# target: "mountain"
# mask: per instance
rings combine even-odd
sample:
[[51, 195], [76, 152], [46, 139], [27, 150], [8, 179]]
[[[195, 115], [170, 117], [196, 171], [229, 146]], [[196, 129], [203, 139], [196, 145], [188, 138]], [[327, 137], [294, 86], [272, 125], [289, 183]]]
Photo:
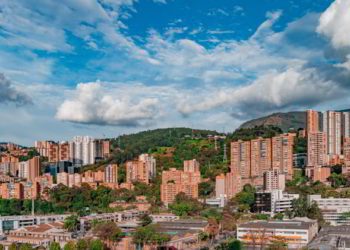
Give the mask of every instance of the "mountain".
[[256, 126], [276, 126], [280, 128], [286, 133], [289, 129], [293, 129], [306, 128], [306, 112], [304, 111], [291, 111], [293, 112], [281, 113], [283, 112], [277, 113], [276, 113], [263, 117], [251, 120], [246, 122], [242, 124], [239, 128], [253, 128]]

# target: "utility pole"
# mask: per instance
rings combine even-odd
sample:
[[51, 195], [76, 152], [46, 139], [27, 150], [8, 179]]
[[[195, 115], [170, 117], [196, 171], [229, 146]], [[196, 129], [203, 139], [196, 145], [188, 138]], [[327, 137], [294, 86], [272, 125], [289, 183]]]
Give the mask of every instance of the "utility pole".
[[35, 202], [33, 196], [32, 198], [32, 216], [36, 215], [35, 214]]

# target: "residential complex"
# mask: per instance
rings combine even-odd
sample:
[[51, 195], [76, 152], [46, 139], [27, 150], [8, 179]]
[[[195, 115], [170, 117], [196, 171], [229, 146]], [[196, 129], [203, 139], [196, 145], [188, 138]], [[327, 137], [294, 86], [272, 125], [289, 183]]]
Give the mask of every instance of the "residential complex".
[[273, 169], [281, 174], [285, 174], [286, 178], [291, 178], [293, 166], [293, 153], [294, 137], [297, 135], [289, 133], [290, 134], [284, 134], [270, 138], [260, 138], [249, 141], [237, 141], [231, 143], [231, 171], [242, 178], [242, 186], [246, 183], [250, 183], [254, 185], [261, 186], [263, 185], [263, 181], [264, 173]]
[[166, 206], [174, 201], [176, 195], [182, 192], [188, 196], [197, 199], [198, 197], [198, 185], [201, 181], [200, 171], [199, 170], [199, 166], [195, 160], [191, 162], [185, 161], [184, 166], [184, 170], [178, 170], [174, 168], [170, 168], [169, 170], [162, 172], [161, 196], [161, 200]]
[[126, 164], [126, 181], [127, 183], [138, 182], [142, 182], [147, 184], [155, 177], [156, 171], [156, 162], [153, 156], [146, 154], [141, 154], [138, 158], [138, 160], [131, 161], [127, 161]]
[[110, 142], [107, 140], [95, 139], [91, 137], [87, 136], [75, 136], [72, 140], [68, 142], [40, 141], [36, 141], [34, 145], [39, 154], [44, 157], [47, 157], [48, 162], [53, 162], [70, 161], [74, 164], [83, 165], [94, 164], [97, 159], [109, 158], [110, 154]]
[[326, 111], [322, 113], [312, 110], [307, 110], [307, 125], [308, 147], [308, 166], [313, 167], [330, 165], [334, 165], [342, 163], [349, 163], [350, 161], [348, 151], [349, 138], [350, 134], [349, 130], [350, 124], [350, 112]]

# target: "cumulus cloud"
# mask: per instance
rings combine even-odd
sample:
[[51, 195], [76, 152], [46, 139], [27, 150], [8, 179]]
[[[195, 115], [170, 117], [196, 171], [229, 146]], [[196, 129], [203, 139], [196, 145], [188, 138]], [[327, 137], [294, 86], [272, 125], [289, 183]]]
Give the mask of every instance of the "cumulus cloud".
[[325, 12], [321, 15], [317, 29], [318, 32], [330, 38], [333, 45], [336, 48], [350, 47], [350, 0], [335, 0]]
[[349, 94], [349, 90], [345, 88], [340, 84], [322, 75], [317, 68], [309, 68], [302, 65], [296, 66], [289, 68], [282, 72], [272, 71], [261, 76], [249, 84], [244, 86], [222, 89], [208, 89], [198, 98], [189, 97], [178, 105], [178, 110], [185, 115], [200, 111], [204, 111], [216, 108], [227, 107], [233, 116], [245, 119], [268, 113], [274, 111], [295, 108], [296, 109], [315, 105], [332, 100], [344, 98]]
[[1, 73], [0, 74], [0, 103], [14, 103], [17, 105], [22, 105], [29, 104], [32, 102], [30, 97], [20, 91], [19, 91], [13, 86], [12, 82], [8, 79]]
[[90, 83], [82, 83], [78, 84], [71, 97], [63, 102], [59, 107], [55, 117], [60, 120], [86, 124], [110, 125], [129, 126], [139, 126], [146, 125], [156, 118], [158, 114], [159, 99], [150, 97], [131, 96], [130, 93], [126, 93], [125, 90], [119, 91], [117, 87], [109, 86], [103, 84], [99, 82], [94, 82]]

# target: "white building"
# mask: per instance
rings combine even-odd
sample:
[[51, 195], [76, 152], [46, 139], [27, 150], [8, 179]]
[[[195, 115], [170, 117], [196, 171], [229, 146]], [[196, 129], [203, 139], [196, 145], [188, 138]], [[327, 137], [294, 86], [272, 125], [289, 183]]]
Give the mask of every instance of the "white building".
[[22, 162], [19, 162], [18, 165], [18, 177], [27, 179], [29, 176], [29, 163], [26, 161]]
[[345, 216], [344, 217], [345, 213], [350, 213], [350, 199], [348, 198], [322, 198], [321, 195], [309, 195], [308, 198], [308, 203], [311, 204], [314, 202], [316, 202], [318, 206], [321, 210], [323, 215], [324, 220], [332, 225], [337, 225], [350, 224], [350, 217]]
[[292, 201], [299, 198], [299, 194], [291, 194], [285, 193], [281, 190], [274, 190], [272, 191], [271, 192], [271, 203], [272, 211], [275, 213], [281, 213], [286, 211], [287, 210], [292, 210]]
[[36, 225], [45, 224], [57, 221], [64, 221], [65, 218], [69, 216], [69, 214], [60, 215], [53, 215], [31, 216], [0, 216], [0, 234], [4, 234], [3, 233], [8, 231], [17, 229], [21, 227], [28, 226]]
[[255, 247], [260, 246], [264, 247], [268, 246], [272, 242], [278, 240], [282, 240], [288, 245], [288, 249], [294, 248], [298, 249], [303, 247], [307, 245], [316, 235], [318, 231], [318, 226], [317, 221], [306, 219], [301, 219], [296, 220], [274, 221], [253, 221], [241, 224], [237, 226], [237, 239], [243, 242], [244, 244]]
[[96, 151], [96, 144], [94, 139], [88, 136], [75, 136], [71, 142], [69, 142], [70, 148], [70, 158], [74, 164], [80, 164], [84, 165], [93, 164], [95, 163]]
[[284, 173], [280, 173], [280, 170], [278, 169], [272, 169], [274, 170], [266, 171], [264, 174], [264, 190], [268, 191], [277, 190], [284, 190], [285, 188], [285, 181], [286, 177]]
[[257, 192], [256, 195], [255, 208], [255, 212], [262, 212], [271, 213], [272, 216], [276, 213], [282, 213], [286, 211], [287, 210], [291, 211], [293, 209], [292, 204], [293, 200], [297, 199], [299, 198], [299, 194], [291, 194], [285, 193], [281, 190], [271, 190], [273, 191], [269, 191]]
[[149, 173], [149, 178], [152, 179], [156, 176], [156, 159], [152, 156], [148, 154], [142, 154], [140, 155], [139, 156], [139, 161], [144, 162]]

